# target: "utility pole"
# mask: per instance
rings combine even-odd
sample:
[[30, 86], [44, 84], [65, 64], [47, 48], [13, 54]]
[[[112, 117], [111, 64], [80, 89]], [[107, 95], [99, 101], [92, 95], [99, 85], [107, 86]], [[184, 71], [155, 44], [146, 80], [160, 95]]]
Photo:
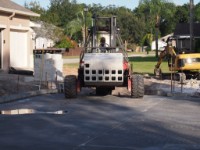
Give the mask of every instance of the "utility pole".
[[88, 9], [87, 7], [84, 7], [84, 22], [85, 32], [84, 36], [85, 34], [84, 39], [84, 47], [86, 47], [86, 44], [87, 34], [86, 21], [86, 20]]
[[156, 58], [158, 58], [158, 34], [160, 23], [160, 18], [157, 14], [156, 18], [156, 22], [155, 26], [156, 30], [156, 38], [155, 36], [156, 42], [155, 40], [156, 46]]
[[193, 14], [194, 4], [193, 0], [190, 0], [190, 52], [192, 52], [193, 46]]

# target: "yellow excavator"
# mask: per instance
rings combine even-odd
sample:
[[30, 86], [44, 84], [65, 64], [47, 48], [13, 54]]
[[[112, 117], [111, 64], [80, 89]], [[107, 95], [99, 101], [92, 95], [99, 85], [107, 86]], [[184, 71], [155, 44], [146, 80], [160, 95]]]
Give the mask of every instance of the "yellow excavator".
[[173, 46], [173, 42], [176, 46], [180, 45], [177, 43], [177, 37], [172, 37], [174, 36], [170, 37], [169, 37], [167, 41], [167, 45], [164, 50], [160, 52], [159, 58], [157, 63], [155, 66], [154, 73], [157, 77], [161, 77], [161, 79], [163, 74], [160, 67], [160, 66], [163, 60], [163, 59], [167, 58], [169, 70], [175, 72], [175, 79], [183, 81], [181, 80], [183, 80], [191, 78], [200, 79], [200, 53], [194, 51], [190, 52], [187, 48], [182, 48]]

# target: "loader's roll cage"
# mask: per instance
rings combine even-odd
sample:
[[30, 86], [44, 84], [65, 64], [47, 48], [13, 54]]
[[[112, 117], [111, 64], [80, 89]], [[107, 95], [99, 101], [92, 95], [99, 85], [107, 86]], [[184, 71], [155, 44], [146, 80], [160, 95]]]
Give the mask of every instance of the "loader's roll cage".
[[[112, 53], [116, 53], [120, 52], [123, 53], [124, 59], [128, 61], [128, 56], [125, 50], [125, 47], [122, 40], [120, 35], [119, 28], [117, 28], [116, 21], [116, 16], [108, 17], [99, 17], [95, 15], [93, 15], [92, 21], [92, 25], [88, 30], [88, 35], [86, 39], [85, 47], [83, 53], [99, 53], [101, 52], [106, 53], [104, 52]], [[103, 36], [106, 40], [106, 42], [107, 46], [102, 49], [106, 49], [103, 51], [101, 51], [102, 47], [100, 47], [100, 36]]]

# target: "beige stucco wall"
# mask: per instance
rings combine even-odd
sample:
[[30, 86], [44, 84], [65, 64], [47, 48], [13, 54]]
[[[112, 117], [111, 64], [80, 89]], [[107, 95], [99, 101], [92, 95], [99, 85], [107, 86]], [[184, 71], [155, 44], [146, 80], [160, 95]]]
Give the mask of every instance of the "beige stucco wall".
[[[0, 12], [0, 28], [3, 28], [2, 33], [2, 42], [2, 58], [3, 60], [2, 69], [6, 71], [9, 69], [10, 65], [10, 31], [15, 30], [13, 31], [22, 32], [26, 32], [27, 34], [27, 55], [28, 61], [27, 63], [29, 68], [33, 68], [33, 62], [32, 64], [33, 59], [30, 58], [33, 58], [32, 43], [32, 41], [30, 29], [30, 21], [29, 17], [21, 16], [16, 14], [11, 18], [9, 17], [13, 14], [9, 13], [6, 13]], [[18, 44], [22, 44], [24, 43], [20, 43]], [[18, 57], [20, 57], [19, 55]]]

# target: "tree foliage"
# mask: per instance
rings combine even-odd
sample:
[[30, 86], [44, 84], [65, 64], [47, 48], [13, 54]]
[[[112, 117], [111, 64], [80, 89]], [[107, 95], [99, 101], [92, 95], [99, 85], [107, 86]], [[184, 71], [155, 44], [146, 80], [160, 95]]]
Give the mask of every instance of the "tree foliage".
[[40, 18], [36, 17], [32, 17], [31, 20], [36, 21], [45, 20], [46, 16], [46, 10], [39, 5], [41, 4], [37, 1], [32, 1], [28, 4], [26, 1], [24, 5], [25, 5], [25, 8], [29, 9], [34, 12], [40, 14]]
[[76, 47], [77, 43], [76, 45], [76, 42], [72, 41], [71, 39], [67, 37], [63, 37], [60, 41], [56, 43], [55, 47], [62, 48], [72, 48]]
[[200, 1], [195, 7], [194, 16], [195, 14], [195, 22], [200, 22]]
[[[41, 18], [32, 18], [32, 20], [37, 21], [41, 21], [52, 24], [62, 29], [63, 34], [77, 41], [82, 41], [84, 36], [84, 25], [85, 15], [83, 9], [87, 6], [89, 10], [87, 13], [86, 22], [88, 28], [91, 24], [91, 18], [94, 13], [100, 16], [109, 16], [113, 15], [117, 16], [117, 22], [123, 40], [125, 40], [129, 43], [133, 43], [143, 45], [145, 40], [147, 43], [149, 35], [155, 35], [156, 26], [159, 30], [159, 36], [164, 36], [173, 32], [177, 23], [184, 23], [189, 21], [189, 3], [181, 6], [177, 6], [170, 1], [166, 0], [140, 0], [138, 7], [132, 10], [124, 7], [118, 7], [114, 5], [110, 5], [105, 7], [100, 4], [94, 4], [90, 5], [82, 4], [77, 4], [76, 0], [50, 0], [50, 6], [46, 9], [42, 8], [38, 1], [33, 1], [28, 4], [26, 2], [25, 7], [41, 15]], [[195, 5], [194, 16], [194, 21], [199, 23], [200, 19], [200, 3]]]

